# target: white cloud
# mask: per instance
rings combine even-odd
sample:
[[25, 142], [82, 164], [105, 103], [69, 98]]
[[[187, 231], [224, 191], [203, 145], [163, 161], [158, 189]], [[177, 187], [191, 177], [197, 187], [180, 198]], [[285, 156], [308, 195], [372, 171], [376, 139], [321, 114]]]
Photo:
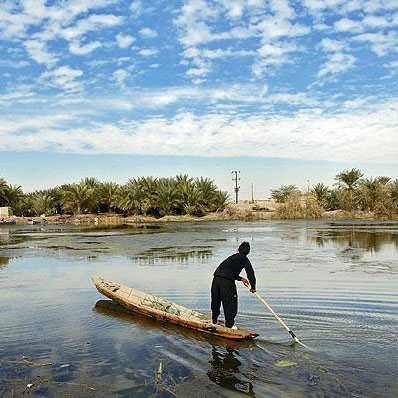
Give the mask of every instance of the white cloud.
[[33, 40], [29, 40], [24, 42], [24, 46], [29, 56], [35, 61], [40, 64], [48, 66], [52, 66], [57, 62], [59, 58], [49, 53], [46, 45], [44, 42]]
[[120, 33], [116, 35], [116, 37], [117, 43], [120, 48], [126, 48], [130, 46], [135, 40], [135, 38], [129, 35], [124, 35]]
[[111, 15], [103, 15], [93, 14], [88, 17], [84, 19], [79, 20], [75, 26], [67, 28], [62, 30], [62, 37], [68, 40], [76, 39], [89, 32], [100, 28], [105, 26], [110, 27], [117, 26], [123, 22], [123, 17], [119, 16]]
[[391, 31], [386, 34], [380, 33], [366, 33], [358, 35], [353, 37], [353, 40], [361, 42], [366, 42], [370, 43], [371, 48], [378, 56], [383, 56], [389, 53], [397, 52], [398, 48], [396, 44], [398, 40], [398, 32]]
[[124, 69], [118, 69], [113, 73], [112, 77], [113, 79], [119, 87], [124, 88], [125, 86], [125, 82], [130, 76], [130, 74], [128, 70]]
[[186, 73], [187, 76], [203, 76], [207, 75], [210, 71], [210, 70], [208, 67], [204, 66], [205, 67], [197, 68], [192, 68], [187, 70]]
[[86, 55], [90, 53], [96, 49], [102, 46], [101, 42], [96, 41], [91, 42], [85, 45], [81, 46], [79, 42], [74, 42], [70, 43], [69, 48], [69, 49], [72, 54], [79, 55]]
[[338, 20], [334, 24], [334, 26], [335, 30], [339, 32], [347, 32], [356, 33], [361, 32], [363, 31], [363, 27], [362, 23], [358, 21], [345, 18]]
[[148, 28], [144, 28], [139, 31], [140, 36], [146, 39], [156, 38], [158, 35], [158, 34], [155, 30]]
[[268, 41], [272, 39], [283, 37], [296, 37], [305, 35], [310, 32], [310, 28], [306, 26], [298, 24], [293, 24], [286, 20], [277, 18], [267, 17], [260, 23], [255, 27], [260, 31], [262, 36], [264, 40]]
[[150, 57], [156, 55], [157, 55], [158, 51], [155, 49], [141, 49], [139, 52], [140, 55], [144, 57]]
[[61, 66], [60, 68], [50, 71], [44, 72], [41, 76], [41, 78], [47, 81], [49, 85], [67, 91], [81, 91], [83, 82], [75, 80], [83, 75], [83, 71], [81, 70], [69, 68], [68, 66]]
[[[4, 150], [41, 150], [54, 147], [61, 151], [77, 153], [94, 153], [171, 155], [226, 156], [246, 156], [277, 157], [308, 160], [353, 161], [364, 161], [397, 164], [398, 143], [396, 125], [398, 109], [397, 99], [375, 105], [372, 109], [362, 110], [358, 108], [359, 103], [353, 103], [342, 110], [339, 114], [325, 116], [317, 111], [304, 111], [291, 116], [269, 116], [255, 115], [244, 117], [231, 113], [209, 114], [202, 116], [181, 112], [170, 118], [155, 117], [140, 121], [124, 120], [117, 123], [103, 123], [87, 124], [66, 128], [61, 125], [62, 120], [43, 120], [44, 117], [24, 118], [23, 123], [2, 118], [0, 125], [0, 133]], [[168, 102], [173, 100], [166, 96], [163, 101]], [[163, 145], [153, 145], [161, 141]]]
[[324, 38], [321, 42], [321, 48], [326, 52], [337, 52], [341, 51], [347, 46], [345, 42], [341, 41], [333, 40], [328, 38]]
[[327, 60], [318, 73], [318, 77], [322, 77], [328, 75], [332, 75], [344, 72], [353, 67], [355, 63], [356, 59], [355, 57], [349, 54], [345, 54], [339, 52], [329, 55]]
[[0, 60], [0, 66], [3, 67], [12, 68], [16, 68], [16, 69], [25, 67], [29, 65], [29, 62], [25, 61], [16, 61], [8, 60], [2, 59], [4, 60]]
[[133, 15], [133, 16], [137, 17], [141, 15], [143, 11], [143, 9], [142, 2], [139, 0], [133, 0], [130, 6], [130, 10]]
[[222, 5], [227, 11], [227, 13], [230, 18], [240, 18], [242, 15], [244, 11], [245, 7], [245, 0], [219, 0]]
[[290, 7], [289, 2], [288, 0], [271, 0], [270, 3], [272, 12], [283, 19], [290, 19], [294, 17], [295, 15], [295, 11]]
[[281, 59], [283, 58], [285, 54], [292, 52], [297, 51], [297, 47], [294, 45], [288, 43], [280, 42], [274, 45], [266, 43], [262, 47], [258, 49], [258, 53], [261, 57], [268, 58], [268, 60], [273, 59]]
[[390, 23], [386, 18], [378, 16], [372, 15], [368, 15], [363, 19], [363, 23], [368, 26], [372, 28], [385, 27], [390, 25]]
[[221, 49], [216, 49], [212, 50], [208, 49], [200, 49], [195, 47], [191, 47], [184, 50], [183, 54], [185, 58], [203, 58], [214, 59], [232, 57], [241, 57], [252, 56], [256, 55], [256, 52], [251, 50], [243, 50]]

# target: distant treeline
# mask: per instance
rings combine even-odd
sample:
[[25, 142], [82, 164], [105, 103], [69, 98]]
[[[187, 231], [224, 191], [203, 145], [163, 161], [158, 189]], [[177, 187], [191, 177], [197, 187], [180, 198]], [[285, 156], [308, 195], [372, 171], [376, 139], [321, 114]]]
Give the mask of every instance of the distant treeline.
[[186, 175], [179, 175], [173, 178], [160, 178], [146, 177], [129, 179], [124, 186], [113, 182], [101, 182], [95, 178], [85, 178], [78, 183], [66, 184], [53, 188], [25, 194], [20, 186], [13, 186], [0, 177], [0, 206], [10, 206], [16, 216], [31, 216], [65, 214], [99, 213], [110, 212], [143, 215], [151, 215], [159, 217], [173, 214], [202, 216], [209, 212], [220, 211], [224, 209], [228, 201], [228, 194], [218, 189], [214, 182], [208, 178], [191, 178]]
[[367, 211], [372, 212], [378, 217], [383, 217], [392, 218], [398, 216], [398, 179], [393, 180], [389, 177], [381, 176], [373, 178], [363, 178], [363, 174], [359, 169], [353, 168], [354, 169], [343, 171], [335, 176], [335, 185], [331, 188], [321, 183], [316, 184], [308, 193], [300, 193], [295, 185], [286, 185], [271, 191], [271, 197], [279, 203], [284, 203], [279, 209], [280, 216], [284, 218], [315, 218], [320, 216], [324, 210]]

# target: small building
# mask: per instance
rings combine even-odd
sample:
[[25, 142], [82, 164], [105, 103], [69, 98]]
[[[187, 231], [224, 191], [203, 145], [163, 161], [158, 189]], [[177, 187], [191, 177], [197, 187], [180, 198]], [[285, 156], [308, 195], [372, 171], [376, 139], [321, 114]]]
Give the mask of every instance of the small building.
[[13, 216], [12, 208], [10, 207], [0, 207], [0, 217], [9, 217]]

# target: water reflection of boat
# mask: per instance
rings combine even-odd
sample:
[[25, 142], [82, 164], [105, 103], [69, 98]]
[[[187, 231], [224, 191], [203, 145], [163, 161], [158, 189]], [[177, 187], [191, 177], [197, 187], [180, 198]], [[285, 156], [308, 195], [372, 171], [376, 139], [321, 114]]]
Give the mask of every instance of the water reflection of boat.
[[208, 378], [213, 382], [228, 390], [241, 392], [253, 397], [255, 396], [252, 383], [243, 379], [242, 377], [242, 373], [239, 368], [242, 364], [238, 357], [240, 352], [230, 347], [226, 347], [226, 352], [222, 353], [218, 347], [214, 346], [212, 348], [212, 358], [209, 362], [211, 366], [207, 373]]
[[205, 333], [234, 340], [240, 340], [251, 339], [258, 336], [258, 334], [239, 327], [235, 330], [225, 327], [223, 324], [213, 325], [210, 317], [197, 311], [182, 306], [152, 295], [148, 293], [133, 289], [115, 282], [94, 276], [92, 279], [99, 292], [103, 294], [121, 305], [131, 311], [140, 313], [155, 319], [168, 322]]

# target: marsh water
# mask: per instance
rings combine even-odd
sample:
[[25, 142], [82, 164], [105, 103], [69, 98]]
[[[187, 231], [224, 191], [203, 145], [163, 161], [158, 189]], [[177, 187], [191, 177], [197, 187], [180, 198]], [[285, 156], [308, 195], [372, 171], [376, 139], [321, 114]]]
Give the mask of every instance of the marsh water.
[[[263, 221], [259, 222], [209, 222], [154, 224], [102, 229], [92, 229], [75, 226], [0, 226], [0, 396], [63, 397], [240, 397], [398, 397], [398, 223], [382, 223], [306, 221]], [[209, 290], [214, 269], [227, 256], [235, 252], [242, 240], [250, 241], [252, 249], [249, 257], [256, 271], [258, 292], [273, 308], [310, 349], [292, 343], [290, 336], [258, 300], [238, 283], [239, 309], [236, 323], [261, 334], [254, 341], [235, 343], [134, 315], [127, 315], [98, 302], [104, 299], [92, 285], [91, 275], [99, 275], [151, 293], [209, 314], [210, 299]]]

